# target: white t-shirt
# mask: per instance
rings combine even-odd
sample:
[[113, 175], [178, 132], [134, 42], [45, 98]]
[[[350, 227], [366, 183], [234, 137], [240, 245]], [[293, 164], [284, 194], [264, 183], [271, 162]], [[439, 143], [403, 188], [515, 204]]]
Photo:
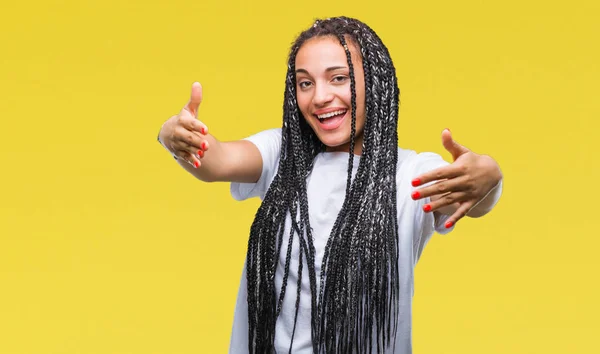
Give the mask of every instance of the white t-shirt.
[[[395, 349], [389, 353], [410, 354], [412, 351], [411, 337], [413, 282], [414, 268], [425, 246], [434, 232], [446, 233], [452, 230], [444, 227], [447, 216], [442, 216], [436, 219], [433, 213], [425, 213], [422, 208], [430, 199], [426, 198], [416, 201], [411, 198], [411, 194], [415, 189], [411, 184], [412, 179], [426, 172], [448, 164], [439, 155], [432, 153], [419, 153], [398, 148], [397, 199], [399, 250], [399, 315]], [[346, 189], [348, 161], [348, 153], [336, 152], [325, 152], [316, 156], [313, 169], [307, 180], [307, 192], [310, 225], [313, 229], [316, 279], [319, 279], [321, 263], [326, 243], [343, 202]], [[263, 199], [278, 169], [281, 143], [281, 129], [270, 129], [247, 138], [257, 146], [263, 158], [263, 170], [258, 183], [231, 183], [231, 195], [237, 200], [242, 200], [252, 197], [259, 197]], [[288, 353], [294, 324], [296, 296], [297, 296], [298, 244], [297, 238], [293, 244], [286, 293], [281, 312], [276, 322], [275, 348], [278, 353]], [[311, 329], [311, 298], [306, 259], [304, 255], [303, 260], [302, 285], [296, 331], [294, 337], [292, 353], [312, 354]], [[246, 269], [244, 265], [238, 294], [230, 344], [230, 353], [248, 353], [248, 318]], [[275, 278], [275, 290], [278, 295], [281, 288], [285, 262], [286, 252], [281, 252]], [[353, 176], [356, 172], [360, 161], [360, 156], [354, 156]], [[289, 235], [290, 220], [288, 215], [284, 235]], [[288, 249], [288, 237], [284, 236], [282, 250]]]

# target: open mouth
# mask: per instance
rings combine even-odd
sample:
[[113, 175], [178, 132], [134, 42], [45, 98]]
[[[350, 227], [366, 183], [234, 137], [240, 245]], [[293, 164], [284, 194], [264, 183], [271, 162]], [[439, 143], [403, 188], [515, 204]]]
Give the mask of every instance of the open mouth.
[[348, 109], [340, 109], [335, 111], [319, 115], [313, 115], [317, 118], [318, 126], [321, 130], [328, 131], [334, 130], [341, 126], [346, 117], [348, 113]]
[[346, 115], [347, 110], [339, 110], [316, 116], [319, 121], [319, 122], [324, 123], [328, 121], [337, 119], [341, 118]]

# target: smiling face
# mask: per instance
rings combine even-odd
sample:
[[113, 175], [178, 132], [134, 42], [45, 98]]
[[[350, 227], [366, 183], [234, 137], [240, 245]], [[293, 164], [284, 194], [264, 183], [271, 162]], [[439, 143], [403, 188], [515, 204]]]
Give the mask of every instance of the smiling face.
[[[313, 37], [306, 41], [299, 50], [295, 59], [296, 75], [296, 88], [298, 105], [305, 119], [318, 137], [326, 146], [328, 151], [349, 151], [351, 134], [351, 82], [349, 68], [345, 51], [338, 39], [332, 36]], [[350, 52], [354, 71], [356, 95], [356, 125], [355, 154], [362, 154], [363, 131], [365, 122], [365, 94], [364, 73], [360, 53], [355, 44], [347, 37], [346, 41]]]

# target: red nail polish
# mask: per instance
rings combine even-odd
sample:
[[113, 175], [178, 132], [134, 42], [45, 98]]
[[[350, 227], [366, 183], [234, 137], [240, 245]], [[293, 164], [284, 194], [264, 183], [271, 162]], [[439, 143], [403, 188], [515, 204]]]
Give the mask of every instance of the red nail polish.
[[449, 228], [453, 226], [453, 222], [449, 221], [445, 224], [446, 229], [447, 228]]
[[202, 142], [201, 146], [203, 150], [206, 150], [206, 142]]
[[416, 178], [411, 181], [413, 182], [411, 182], [413, 187], [416, 187], [420, 185], [421, 184], [421, 180], [417, 178]]
[[203, 150], [199, 150], [198, 153], [198, 154], [200, 157], [201, 159], [204, 155], [204, 151]]
[[430, 210], [432, 209], [430, 205], [430, 204], [426, 204], [423, 206], [423, 210], [426, 212], [432, 211]]
[[414, 191], [416, 192], [412, 193], [412, 196], [411, 196], [413, 200], [415, 200], [419, 198], [420, 197], [420, 193], [418, 191]]
[[203, 126], [201, 129], [201, 134], [206, 134], [206, 130]]
[[199, 166], [199, 165], [198, 161], [195, 161], [194, 164], [195, 168], [198, 168]]

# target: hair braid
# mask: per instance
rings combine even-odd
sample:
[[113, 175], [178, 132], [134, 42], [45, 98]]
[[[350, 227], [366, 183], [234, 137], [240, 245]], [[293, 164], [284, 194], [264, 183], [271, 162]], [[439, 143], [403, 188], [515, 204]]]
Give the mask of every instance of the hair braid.
[[[374, 31], [360, 21], [344, 17], [316, 21], [312, 27], [300, 34], [290, 50], [284, 95], [282, 141], [278, 171], [263, 200], [250, 231], [247, 259], [249, 337], [249, 353], [274, 352], [275, 324], [281, 310], [291, 264], [291, 252], [295, 237], [299, 240], [298, 286], [296, 296], [296, 309], [290, 349], [291, 354], [300, 302], [303, 257], [306, 257], [311, 295], [311, 332], [314, 353], [337, 353], [370, 352], [375, 343], [378, 351], [391, 344], [397, 325], [399, 287], [398, 276], [398, 228], [396, 199], [397, 129], [399, 91], [394, 68], [388, 51]], [[346, 195], [325, 247], [319, 278], [318, 293], [314, 241], [309, 219], [306, 179], [311, 171], [316, 155], [324, 151], [324, 147], [300, 113], [296, 99], [295, 58], [300, 48], [306, 40], [319, 36], [332, 36], [338, 39], [345, 51], [350, 71], [352, 116]], [[353, 178], [356, 131], [356, 79], [347, 40], [350, 40], [360, 48], [363, 69], [365, 74], [365, 101], [366, 119], [363, 135], [362, 156], [356, 173]], [[281, 252], [286, 217], [292, 218], [285, 259], [282, 286], [278, 298], [275, 293], [274, 277]]]

